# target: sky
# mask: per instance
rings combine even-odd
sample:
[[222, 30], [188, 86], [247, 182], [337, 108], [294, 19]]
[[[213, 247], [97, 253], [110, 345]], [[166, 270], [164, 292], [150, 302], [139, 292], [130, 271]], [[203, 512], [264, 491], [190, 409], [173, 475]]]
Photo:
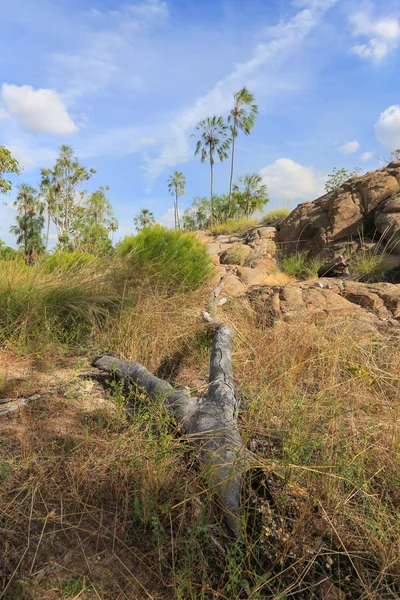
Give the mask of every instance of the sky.
[[[134, 232], [133, 219], [142, 207], [152, 210], [157, 220], [171, 227], [173, 220], [173, 198], [168, 194], [167, 179], [175, 169], [185, 173], [188, 189], [181, 201], [182, 210], [190, 206], [192, 198], [209, 194], [209, 167], [194, 156], [195, 141], [190, 137], [198, 121], [208, 116], [227, 116], [233, 104], [233, 94], [245, 85], [254, 93], [260, 111], [252, 135], [237, 138], [236, 174], [260, 173], [271, 197], [269, 208], [290, 207], [323, 194], [325, 180], [334, 166], [351, 169], [359, 165], [363, 172], [380, 168], [400, 142], [400, 9], [398, 0], [159, 0], [0, 0], [0, 144], [8, 147], [24, 168], [21, 176], [13, 178], [14, 188], [6, 206], [0, 205], [0, 239], [13, 246], [16, 238], [8, 232], [16, 213], [12, 206], [19, 182], [39, 186], [40, 168], [53, 166], [60, 144], [70, 145], [85, 166], [98, 170], [86, 186], [89, 191], [109, 184], [109, 197], [120, 226], [115, 238]], [[216, 164], [215, 194], [228, 192], [229, 161]]]

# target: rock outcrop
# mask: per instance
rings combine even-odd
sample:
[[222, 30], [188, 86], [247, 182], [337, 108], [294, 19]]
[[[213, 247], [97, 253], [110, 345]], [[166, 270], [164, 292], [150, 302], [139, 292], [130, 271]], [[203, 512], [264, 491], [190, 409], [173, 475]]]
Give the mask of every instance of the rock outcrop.
[[322, 256], [333, 259], [335, 251], [342, 251], [347, 242], [354, 245], [360, 238], [374, 238], [382, 236], [388, 241], [388, 251], [400, 255], [400, 161], [396, 161], [383, 168], [349, 180], [340, 187], [313, 201], [300, 204], [292, 212], [278, 227], [276, 240], [288, 250], [308, 250], [311, 257]]

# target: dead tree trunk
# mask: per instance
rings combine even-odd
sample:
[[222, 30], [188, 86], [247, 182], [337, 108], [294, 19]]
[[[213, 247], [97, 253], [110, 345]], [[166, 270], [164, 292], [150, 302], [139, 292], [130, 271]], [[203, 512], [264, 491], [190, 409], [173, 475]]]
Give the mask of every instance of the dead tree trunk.
[[210, 381], [207, 395], [194, 399], [186, 389], [175, 389], [167, 382], [156, 377], [140, 364], [118, 359], [108, 355], [104, 355], [94, 361], [93, 366], [118, 378], [133, 382], [145, 390], [150, 398], [154, 399], [162, 397], [165, 405], [172, 414], [182, 430], [199, 448], [199, 457], [205, 468], [206, 475], [211, 491], [217, 494], [221, 500], [224, 510], [227, 525], [235, 536], [241, 536], [240, 507], [240, 493], [243, 476], [247, 464], [252, 457], [246, 449], [237, 427], [237, 417], [239, 405], [235, 392], [231, 360], [231, 349], [233, 334], [232, 329], [225, 325], [218, 325], [214, 334], [210, 365]]

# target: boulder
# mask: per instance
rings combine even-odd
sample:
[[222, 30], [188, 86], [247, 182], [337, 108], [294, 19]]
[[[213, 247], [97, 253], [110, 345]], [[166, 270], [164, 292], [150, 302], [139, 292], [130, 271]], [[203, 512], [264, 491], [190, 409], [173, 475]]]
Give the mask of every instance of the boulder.
[[246, 259], [251, 252], [251, 248], [249, 246], [241, 244], [234, 244], [222, 252], [219, 257], [220, 264], [235, 265], [243, 265]]
[[343, 256], [340, 255], [328, 263], [325, 263], [319, 268], [318, 273], [318, 277], [341, 277], [349, 274], [348, 266]]
[[[372, 238], [377, 231], [388, 239], [400, 237], [400, 161], [396, 161], [379, 170], [351, 179], [338, 188], [313, 201], [300, 204], [277, 228], [276, 241], [289, 251], [308, 250], [311, 257], [320, 256], [326, 247], [341, 241], [362, 238], [369, 234]], [[400, 242], [397, 251], [400, 255]]]

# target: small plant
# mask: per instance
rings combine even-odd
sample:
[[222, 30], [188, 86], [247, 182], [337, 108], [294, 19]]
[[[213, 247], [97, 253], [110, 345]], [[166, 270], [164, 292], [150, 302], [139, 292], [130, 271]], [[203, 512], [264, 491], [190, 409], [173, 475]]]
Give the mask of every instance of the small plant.
[[280, 264], [282, 271], [298, 280], [303, 280], [318, 277], [318, 271], [321, 266], [321, 261], [308, 258], [308, 253], [303, 250], [291, 255], [283, 255], [280, 259]]
[[248, 254], [245, 247], [241, 244], [233, 246], [229, 248], [224, 253], [222, 258], [221, 254], [221, 262], [224, 264], [243, 265], [244, 261]]
[[352, 278], [358, 281], [371, 283], [376, 282], [383, 281], [385, 271], [384, 254], [374, 253], [361, 249], [351, 258], [350, 267]]

